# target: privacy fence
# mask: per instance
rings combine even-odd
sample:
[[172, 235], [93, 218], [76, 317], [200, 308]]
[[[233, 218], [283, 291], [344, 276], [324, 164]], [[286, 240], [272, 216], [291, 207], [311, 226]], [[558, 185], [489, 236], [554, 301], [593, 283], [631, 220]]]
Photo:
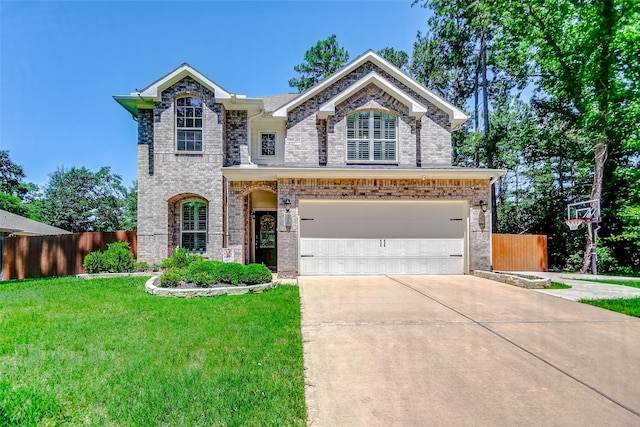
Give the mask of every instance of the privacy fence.
[[128, 242], [133, 256], [137, 258], [137, 231], [117, 231], [115, 232], [94, 232], [49, 236], [13, 236], [4, 238], [3, 257], [3, 280], [71, 275], [84, 273], [83, 262], [85, 255], [93, 251], [107, 249], [107, 244], [120, 241]]
[[[85, 255], [96, 250], [105, 250], [108, 243], [123, 241], [129, 242], [131, 251], [137, 259], [137, 231], [117, 231], [115, 232], [101, 232], [81, 233], [52, 236], [13, 236], [4, 238], [3, 257], [3, 280], [71, 275], [84, 273], [83, 262]], [[547, 271], [547, 235], [524, 235], [492, 234], [493, 269], [504, 271]]]
[[548, 266], [547, 249], [547, 235], [524, 235], [502, 234], [492, 234], [492, 261], [494, 270], [505, 271], [538, 271], [543, 272], [547, 271]]

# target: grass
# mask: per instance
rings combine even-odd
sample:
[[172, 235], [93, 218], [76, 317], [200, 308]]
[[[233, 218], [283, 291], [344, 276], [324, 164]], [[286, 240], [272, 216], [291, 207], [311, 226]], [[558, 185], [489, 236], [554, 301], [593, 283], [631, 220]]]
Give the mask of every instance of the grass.
[[547, 289], [570, 289], [571, 287], [570, 285], [562, 284], [564, 283], [554, 282], [552, 281]]
[[586, 299], [580, 300], [580, 302], [603, 308], [636, 317], [640, 317], [640, 298], [633, 298], [631, 299], [625, 299], [603, 300], [588, 300]]
[[6, 282], [0, 285], [0, 426], [92, 425], [99, 426], [200, 426], [305, 425], [304, 387], [298, 287], [282, 286], [262, 294], [186, 299], [156, 297], [146, 294], [143, 289], [146, 278], [130, 278], [82, 280], [74, 278], [63, 278]]
[[578, 279], [581, 280], [590, 282], [603, 283], [610, 284], [627, 286], [631, 287], [640, 288], [640, 281], [633, 281], [611, 280], [600, 280]]

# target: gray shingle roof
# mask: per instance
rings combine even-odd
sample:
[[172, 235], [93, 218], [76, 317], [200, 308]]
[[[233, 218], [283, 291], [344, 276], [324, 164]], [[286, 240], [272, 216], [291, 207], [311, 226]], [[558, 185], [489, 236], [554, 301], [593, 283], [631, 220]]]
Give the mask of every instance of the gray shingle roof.
[[10, 233], [20, 235], [46, 235], [71, 234], [71, 232], [45, 224], [26, 218], [4, 210], [0, 210], [0, 232], [5, 233]]
[[298, 93], [287, 93], [285, 94], [281, 94], [261, 97], [263, 100], [265, 112], [271, 113], [277, 109], [295, 98], [301, 94]]

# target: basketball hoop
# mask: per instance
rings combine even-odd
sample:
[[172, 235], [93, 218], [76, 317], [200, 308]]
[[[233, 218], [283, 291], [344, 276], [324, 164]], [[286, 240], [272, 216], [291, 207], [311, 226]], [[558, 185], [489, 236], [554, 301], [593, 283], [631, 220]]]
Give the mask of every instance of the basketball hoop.
[[565, 222], [570, 229], [572, 231], [576, 231], [580, 226], [581, 225], [586, 222], [585, 219], [577, 218], [575, 219], [569, 219], [565, 220]]

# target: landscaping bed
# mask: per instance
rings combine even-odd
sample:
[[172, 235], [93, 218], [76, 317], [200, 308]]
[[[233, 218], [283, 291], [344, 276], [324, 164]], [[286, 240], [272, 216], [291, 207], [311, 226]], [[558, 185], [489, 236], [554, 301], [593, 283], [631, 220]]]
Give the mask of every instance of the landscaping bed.
[[255, 292], [260, 292], [274, 288], [278, 284], [275, 282], [270, 282], [262, 284], [230, 286], [226, 284], [217, 283], [204, 286], [197, 286], [193, 283], [187, 283], [183, 282], [175, 287], [161, 287], [156, 284], [158, 280], [159, 276], [154, 276], [147, 281], [145, 285], [145, 290], [150, 294], [160, 296], [187, 297], [199, 297], [225, 295], [238, 295]]

